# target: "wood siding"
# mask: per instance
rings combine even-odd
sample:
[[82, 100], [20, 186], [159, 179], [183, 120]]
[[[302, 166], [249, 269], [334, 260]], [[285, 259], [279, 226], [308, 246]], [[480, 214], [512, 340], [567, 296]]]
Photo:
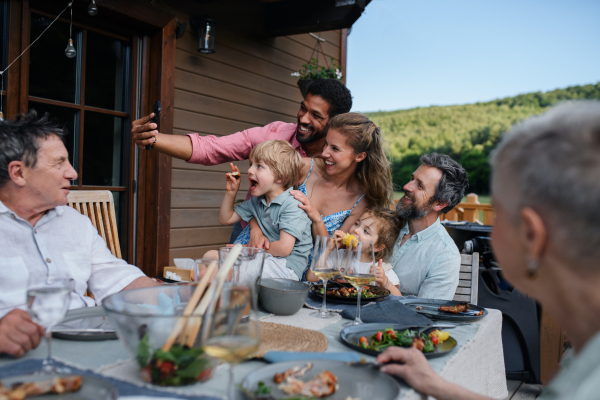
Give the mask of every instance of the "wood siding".
[[[227, 135], [255, 126], [262, 126], [274, 121], [295, 122], [302, 97], [296, 84], [297, 78], [290, 75], [310, 58], [316, 40], [307, 34], [263, 39], [255, 39], [225, 28], [217, 29], [215, 54], [205, 55], [197, 52], [197, 35], [188, 28], [184, 36], [177, 40], [175, 67], [174, 133], [182, 135], [194, 131], [202, 135]], [[210, 167], [191, 164], [174, 159], [172, 165], [170, 236], [170, 266], [175, 258], [199, 258], [208, 250], [217, 248], [228, 243], [232, 228], [218, 225], [218, 211], [224, 195], [224, 172], [230, 171], [228, 164]], [[340, 64], [342, 41], [342, 31], [321, 32], [326, 41], [322, 45], [327, 57], [332, 57]], [[246, 178], [247, 162], [235, 162], [243, 174], [238, 200], [244, 200], [249, 184]], [[179, 20], [189, 20], [189, 16], [179, 15]]]

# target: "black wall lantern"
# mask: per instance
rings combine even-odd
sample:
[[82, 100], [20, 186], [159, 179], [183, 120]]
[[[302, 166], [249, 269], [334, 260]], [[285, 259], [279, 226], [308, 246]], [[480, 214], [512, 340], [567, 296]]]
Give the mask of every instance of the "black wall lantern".
[[208, 17], [207, 16], [199, 17], [196, 16], [191, 18], [190, 24], [192, 28], [198, 31], [198, 52], [205, 54], [210, 54], [215, 52], [215, 44], [216, 22]]

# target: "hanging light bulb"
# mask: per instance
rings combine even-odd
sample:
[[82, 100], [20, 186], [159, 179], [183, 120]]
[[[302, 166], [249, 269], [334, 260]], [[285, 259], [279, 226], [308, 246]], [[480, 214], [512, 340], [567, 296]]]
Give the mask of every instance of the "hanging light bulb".
[[76, 57], [77, 53], [75, 48], [73, 44], [73, 40], [71, 39], [69, 39], [68, 45], [65, 50], [65, 54], [68, 58], [72, 58]]
[[4, 121], [4, 115], [2, 111], [0, 111], [0, 122]]
[[72, 58], [76, 57], [77, 53], [75, 48], [73, 44], [72, 35], [72, 2], [68, 4], [71, 8], [70, 32], [68, 45], [65, 50], [65, 54], [68, 58]]
[[97, 15], [98, 11], [98, 8], [95, 2], [95, 0], [92, 0], [87, 10], [89, 15], [93, 16]]

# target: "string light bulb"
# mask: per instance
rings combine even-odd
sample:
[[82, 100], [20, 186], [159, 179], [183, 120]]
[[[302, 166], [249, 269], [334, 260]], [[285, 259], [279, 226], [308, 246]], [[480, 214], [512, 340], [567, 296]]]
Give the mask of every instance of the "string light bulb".
[[72, 35], [72, 2], [70, 2], [69, 5], [71, 13], [70, 30], [69, 40], [68, 45], [65, 50], [65, 54], [68, 58], [72, 58], [76, 57], [77, 53], [75, 48], [73, 44]]
[[87, 10], [89, 15], [93, 16], [97, 15], [98, 11], [98, 8], [96, 4], [95, 0], [92, 0]]
[[76, 57], [77, 52], [73, 44], [73, 40], [71, 39], [69, 39], [68, 45], [65, 50], [65, 54], [68, 58], [72, 58]]

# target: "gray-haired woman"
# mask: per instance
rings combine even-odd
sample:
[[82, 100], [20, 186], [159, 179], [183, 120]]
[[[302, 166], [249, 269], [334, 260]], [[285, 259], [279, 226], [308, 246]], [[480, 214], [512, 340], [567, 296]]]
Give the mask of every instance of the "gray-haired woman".
[[[539, 117], [535, 117], [518, 126], [504, 138], [493, 156], [492, 200], [496, 211], [496, 222], [492, 237], [494, 250], [508, 280], [526, 294], [537, 299], [558, 321], [566, 332], [576, 351], [576, 357], [544, 390], [540, 399], [600, 399], [600, 121], [600, 101], [564, 104]], [[391, 348], [378, 357], [379, 363], [390, 363], [381, 370], [402, 377], [415, 389], [438, 399], [482, 399], [483, 397], [442, 379], [431, 368], [420, 351]]]

